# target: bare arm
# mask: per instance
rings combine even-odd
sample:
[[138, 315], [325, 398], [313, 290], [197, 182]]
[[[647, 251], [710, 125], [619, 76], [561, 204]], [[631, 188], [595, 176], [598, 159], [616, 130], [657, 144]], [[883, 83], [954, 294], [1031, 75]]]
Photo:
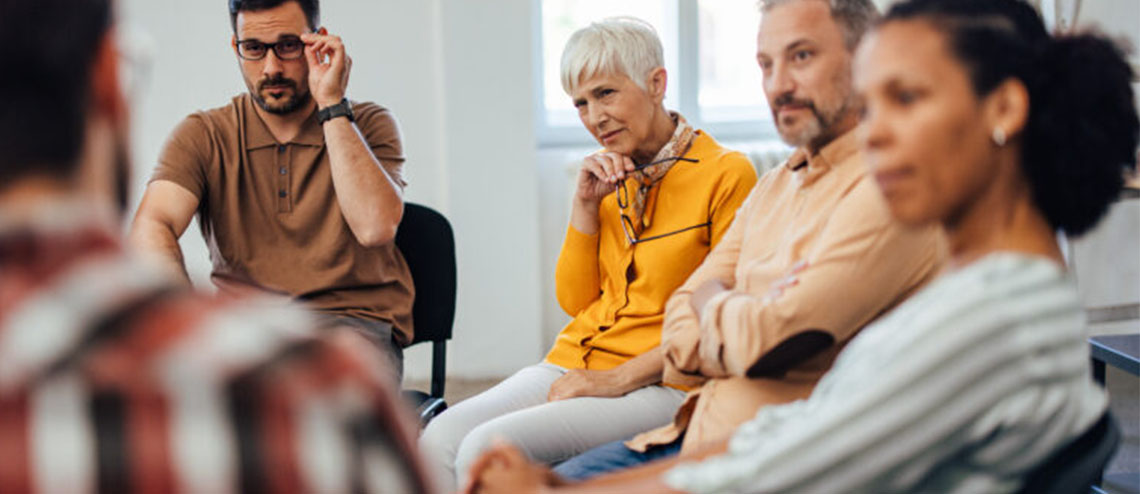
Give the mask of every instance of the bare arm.
[[[392, 242], [403, 213], [402, 187], [386, 171], [355, 124], [344, 118], [335, 118], [322, 124], [329, 157], [334, 190], [341, 210], [346, 222], [359, 242], [366, 246], [378, 246]], [[320, 108], [335, 105], [344, 99], [352, 61], [347, 55], [342, 41], [339, 37], [323, 34], [306, 34], [301, 37], [306, 44], [305, 52], [310, 71], [310, 87], [314, 98]]]
[[366, 246], [383, 245], [392, 242], [403, 213], [403, 200], [401, 187], [388, 175], [365, 141], [356, 125], [343, 117], [327, 121], [323, 127], [328, 151], [334, 188], [338, 203], [347, 223], [359, 242]]
[[191, 192], [173, 182], [157, 179], [148, 186], [141, 203], [132, 223], [128, 239], [131, 245], [145, 253], [152, 254], [166, 265], [188, 285], [190, 281], [185, 268], [183, 256], [178, 240], [187, 227], [199, 205], [199, 199]]

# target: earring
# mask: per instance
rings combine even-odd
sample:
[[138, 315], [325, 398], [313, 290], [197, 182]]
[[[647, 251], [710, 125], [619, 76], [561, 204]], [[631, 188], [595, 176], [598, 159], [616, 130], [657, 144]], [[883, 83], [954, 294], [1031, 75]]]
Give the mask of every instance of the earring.
[[994, 127], [993, 131], [991, 136], [993, 141], [997, 146], [1001, 147], [1005, 145], [1007, 141], [1007, 137], [1005, 131], [1000, 127]]

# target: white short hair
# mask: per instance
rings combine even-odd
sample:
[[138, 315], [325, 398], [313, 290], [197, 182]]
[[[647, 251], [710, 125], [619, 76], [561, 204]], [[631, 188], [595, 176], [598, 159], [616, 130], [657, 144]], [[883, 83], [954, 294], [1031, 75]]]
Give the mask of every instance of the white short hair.
[[645, 90], [648, 76], [651, 71], [664, 65], [663, 47], [657, 33], [649, 23], [637, 18], [624, 16], [607, 18], [576, 31], [569, 39], [564, 49], [561, 61], [561, 80], [564, 91], [571, 96], [582, 80], [604, 73], [622, 74], [628, 77], [641, 88]]

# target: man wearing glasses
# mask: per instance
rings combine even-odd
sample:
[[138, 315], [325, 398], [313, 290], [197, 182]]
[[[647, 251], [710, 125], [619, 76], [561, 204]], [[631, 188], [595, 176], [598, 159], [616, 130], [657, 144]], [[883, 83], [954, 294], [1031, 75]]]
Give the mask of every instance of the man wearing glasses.
[[319, 27], [319, 0], [229, 0], [233, 37], [231, 43], [248, 90], [223, 107], [191, 114], [172, 132], [132, 225], [131, 241], [143, 250], [156, 253], [188, 282], [178, 239], [196, 213], [211, 253], [213, 281], [224, 296], [263, 291], [300, 300], [325, 317], [327, 327], [345, 329], [364, 337], [389, 357], [395, 380], [402, 374], [402, 346], [412, 341], [411, 308], [413, 293], [407, 266], [392, 242], [403, 211], [402, 146], [394, 117], [376, 104], [351, 102], [345, 98], [352, 62], [341, 39]]

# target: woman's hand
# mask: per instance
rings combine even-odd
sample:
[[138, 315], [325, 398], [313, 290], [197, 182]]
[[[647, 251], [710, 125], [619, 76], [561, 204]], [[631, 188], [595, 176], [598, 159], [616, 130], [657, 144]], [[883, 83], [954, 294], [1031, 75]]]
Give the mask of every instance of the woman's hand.
[[664, 363], [662, 348], [658, 346], [635, 357], [612, 369], [606, 370], [596, 370], [574, 369], [567, 372], [552, 384], [547, 397], [550, 402], [578, 397], [618, 397], [640, 388], [661, 382]]
[[627, 174], [635, 169], [633, 161], [628, 157], [613, 152], [604, 152], [591, 155], [583, 160], [578, 176], [578, 183], [571, 214], [571, 223], [576, 230], [587, 235], [597, 234], [599, 228], [598, 208], [601, 199], [614, 191], [614, 185], [625, 179]]
[[550, 402], [579, 397], [619, 397], [633, 390], [615, 369], [602, 371], [578, 369], [574, 369], [567, 372], [551, 384], [548, 394], [548, 401]]
[[625, 179], [627, 173], [634, 171], [635, 165], [631, 158], [612, 152], [601, 152], [588, 156], [583, 161], [578, 176], [576, 200], [596, 206], [601, 199], [613, 191], [616, 184]]

